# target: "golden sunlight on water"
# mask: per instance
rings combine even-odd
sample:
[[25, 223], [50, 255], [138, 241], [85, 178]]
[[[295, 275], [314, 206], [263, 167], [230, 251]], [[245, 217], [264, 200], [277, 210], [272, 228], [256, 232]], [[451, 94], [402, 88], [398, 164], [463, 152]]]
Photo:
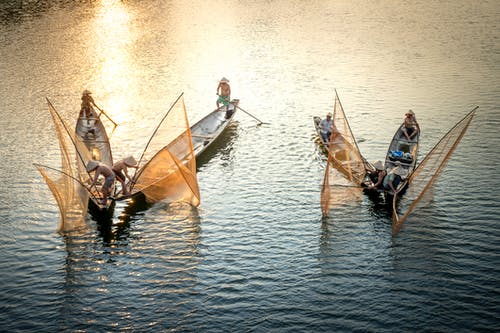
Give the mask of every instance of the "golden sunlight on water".
[[[0, 108], [1, 204], [0, 243], [0, 331], [145, 331], [149, 332], [294, 331], [490, 331], [498, 326], [499, 245], [497, 156], [499, 119], [499, 1], [428, 1], [330, 0], [314, 1], [168, 0], [41, 0], [37, 1], [0, 1]], [[61, 158], [45, 100], [46, 95], [74, 125], [83, 89], [90, 89], [96, 102], [119, 124], [111, 139], [114, 159], [140, 155], [159, 120], [182, 91], [191, 124], [214, 109], [216, 84], [223, 75], [231, 80], [232, 97], [240, 99], [240, 106], [268, 124], [256, 125], [256, 120], [238, 110], [234, 122], [196, 165], [202, 204], [197, 209], [162, 203], [150, 205], [117, 201], [113, 219], [104, 223], [88, 218], [91, 231], [62, 236], [55, 232], [59, 218], [56, 202], [32, 162], [58, 167]], [[336, 88], [363, 156], [370, 161], [384, 157], [389, 143], [407, 108], [414, 109], [422, 129], [420, 152], [422, 158], [458, 119], [476, 105], [481, 107], [440, 178], [428, 205], [406, 221], [398, 237], [391, 237], [391, 213], [384, 202], [378, 202], [348, 186], [337, 188], [330, 218], [321, 218], [320, 194], [326, 161], [314, 142], [313, 117], [332, 111]]]
[[128, 95], [123, 92], [133, 91], [138, 83], [130, 73], [133, 64], [132, 51], [136, 36], [134, 29], [131, 23], [134, 19], [133, 13], [120, 1], [112, 0], [103, 0], [97, 11], [95, 18], [91, 23], [91, 29], [95, 46], [92, 50], [92, 58], [96, 62], [91, 66], [97, 69], [94, 78], [103, 88], [98, 92], [101, 97], [105, 97], [101, 101], [107, 108], [115, 122], [120, 123], [126, 122], [129, 118], [130, 105], [132, 101], [128, 100]]

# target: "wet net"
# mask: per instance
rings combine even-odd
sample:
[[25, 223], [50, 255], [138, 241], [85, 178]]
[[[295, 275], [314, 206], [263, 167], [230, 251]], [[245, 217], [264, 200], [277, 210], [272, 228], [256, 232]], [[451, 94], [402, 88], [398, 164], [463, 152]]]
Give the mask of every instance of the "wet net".
[[330, 139], [329, 153], [332, 157], [331, 161], [335, 168], [345, 177], [352, 182], [357, 185], [361, 184], [366, 174], [365, 166], [366, 162], [362, 156], [356, 142], [349, 125], [339, 98], [337, 92], [336, 92], [333, 117], [333, 126]]
[[323, 183], [321, 189], [321, 199], [320, 199], [322, 214], [323, 218], [329, 216], [329, 212], [335, 207], [338, 207], [356, 201], [360, 201], [362, 196], [362, 187], [355, 185], [347, 179], [332, 165], [331, 161], [328, 161], [325, 167], [325, 173]]
[[46, 183], [53, 195], [58, 205], [60, 216], [59, 223], [57, 229], [58, 232], [65, 233], [86, 228], [86, 216], [89, 198], [89, 193], [79, 182], [76, 178], [61, 170], [54, 169], [50, 167], [38, 164], [35, 164], [35, 166], [41, 174]]
[[200, 197], [196, 174], [196, 162], [192, 142], [191, 134], [183, 97], [182, 93], [160, 122], [147, 145], [145, 150], [139, 161], [139, 168], [134, 177], [131, 191], [132, 195], [141, 192], [145, 195], [147, 201], [151, 203], [163, 200], [170, 202], [180, 201], [189, 203], [195, 206], [199, 205]]
[[50, 112], [59, 144], [61, 159], [61, 170], [37, 164], [35, 165], [47, 184], [57, 202], [60, 213], [60, 220], [58, 228], [58, 232], [67, 232], [81, 227], [85, 225], [85, 221], [89, 198], [92, 194], [88, 192], [84, 185], [90, 178], [84, 167], [90, 158], [90, 154], [82, 141], [77, 138], [73, 132], [69, 131], [69, 127], [54, 107], [52, 103], [47, 98], [49, 112]]
[[433, 185], [455, 149], [461, 140], [467, 129], [478, 107], [476, 107], [470, 112], [460, 121], [439, 141], [418, 166], [409, 178], [408, 183], [409, 187], [400, 199], [396, 210], [396, 203], [398, 196], [394, 196], [393, 209], [393, 220], [392, 231], [395, 236], [400, 230], [402, 225], [415, 208], [420, 201]]
[[335, 90], [335, 98], [333, 118], [333, 124], [328, 152], [328, 161], [325, 170], [325, 174], [321, 192], [321, 205], [323, 216], [327, 216], [334, 202], [334, 194], [341, 191], [345, 195], [352, 192], [357, 196], [360, 192], [359, 188], [365, 177], [368, 164], [361, 154], [358, 147], [351, 130], [339, 98]]

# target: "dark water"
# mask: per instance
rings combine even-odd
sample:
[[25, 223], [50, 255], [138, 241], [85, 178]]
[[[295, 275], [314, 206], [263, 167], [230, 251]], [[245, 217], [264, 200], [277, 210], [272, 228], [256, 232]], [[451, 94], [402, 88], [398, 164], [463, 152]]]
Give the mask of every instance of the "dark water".
[[[400, 331], [498, 331], [500, 324], [500, 220], [498, 163], [500, 115], [500, 5], [494, 1], [387, 2], [371, 1], [253, 1], [5, 1], [0, 4], [0, 134], [1, 138], [0, 241], [0, 330], [5, 331], [195, 331], [199, 332]], [[237, 122], [197, 165], [202, 201], [200, 207], [161, 203], [148, 207], [119, 203], [109, 224], [90, 220], [91, 230], [63, 236], [55, 232], [59, 217], [55, 202], [32, 162], [58, 166], [60, 156], [44, 98], [48, 96], [67, 119], [75, 119], [82, 89], [91, 89], [96, 100], [120, 125], [111, 138], [115, 158], [141, 152], [155, 124], [180, 92], [184, 92], [188, 114], [193, 123], [215, 107], [215, 89], [221, 76], [230, 78], [233, 95], [241, 100], [241, 107], [271, 125], [256, 126], [256, 121], [240, 111]], [[328, 219], [322, 220], [318, 201], [325, 161], [314, 145], [312, 116], [332, 111], [335, 87], [338, 91], [361, 150], [368, 160], [383, 158], [392, 135], [408, 107], [414, 110], [422, 127], [420, 156], [424, 156], [451, 126], [476, 105], [481, 106], [468, 131], [433, 190], [427, 204], [410, 217], [397, 237], [392, 238], [390, 212], [367, 197], [344, 198]]]

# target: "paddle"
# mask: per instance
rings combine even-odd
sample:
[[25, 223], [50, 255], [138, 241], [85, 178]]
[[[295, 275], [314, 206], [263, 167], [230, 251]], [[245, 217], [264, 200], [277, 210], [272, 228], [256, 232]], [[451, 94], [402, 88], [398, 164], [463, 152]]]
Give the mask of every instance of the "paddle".
[[112, 118], [104, 112], [104, 110], [99, 107], [98, 106], [94, 104], [98, 110], [108, 118], [114, 125], [114, 127], [112, 131], [113, 133], [114, 129], [119, 125], [115, 122], [114, 122]]
[[263, 122], [256, 117], [251, 114], [240, 107], [239, 106], [235, 106], [239, 109], [244, 112], [258, 121], [259, 121], [259, 125], [264, 124], [269, 124], [271, 123]]

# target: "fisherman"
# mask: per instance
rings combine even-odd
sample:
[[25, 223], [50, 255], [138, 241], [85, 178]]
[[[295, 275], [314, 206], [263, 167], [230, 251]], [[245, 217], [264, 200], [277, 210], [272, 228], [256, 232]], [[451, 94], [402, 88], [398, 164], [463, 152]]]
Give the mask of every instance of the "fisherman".
[[377, 161], [373, 163], [373, 168], [374, 166], [375, 170], [369, 172], [369, 176], [373, 184], [368, 187], [368, 189], [376, 189], [382, 187], [383, 181], [387, 173], [385, 171], [383, 162], [379, 160], [377, 160]]
[[133, 156], [129, 156], [113, 164], [112, 170], [115, 174], [117, 180], [121, 183], [123, 195], [128, 195], [129, 193], [126, 182], [126, 179], [132, 180], [128, 173], [128, 168], [133, 168], [138, 169], [137, 162]]
[[111, 190], [115, 180], [115, 174], [112, 169], [112, 168], [106, 165], [94, 160], [90, 160], [87, 165], [86, 169], [88, 173], [89, 173], [95, 170], [95, 174], [92, 182], [90, 188], [96, 184], [99, 177], [101, 174], [105, 179], [105, 183], [101, 186], [102, 200], [102, 205], [107, 206], [107, 199], [111, 192]]
[[401, 164], [401, 162], [397, 161], [395, 166], [385, 177], [383, 181], [383, 183], [384, 189], [390, 191], [395, 194], [397, 188], [401, 181], [405, 179], [407, 175], [407, 171]]
[[329, 142], [332, 130], [333, 124], [332, 114], [328, 113], [325, 118], [321, 120], [319, 124], [320, 134], [324, 143], [328, 144]]
[[91, 95], [92, 93], [88, 90], [84, 90], [82, 94], [81, 100], [82, 100], [80, 113], [78, 117], [84, 117], [88, 118], [92, 117], [95, 113], [94, 109], [93, 108], [94, 106], [97, 107]]
[[220, 81], [218, 85], [216, 94], [219, 96], [216, 102], [217, 106], [217, 110], [220, 106], [221, 102], [224, 106], [228, 106], [230, 101], [231, 87], [230, 89], [229, 81], [227, 78], [223, 77]]
[[403, 133], [408, 141], [411, 141], [413, 137], [415, 137], [420, 130], [419, 125], [416, 119], [415, 114], [411, 109], [405, 114], [404, 122]]

